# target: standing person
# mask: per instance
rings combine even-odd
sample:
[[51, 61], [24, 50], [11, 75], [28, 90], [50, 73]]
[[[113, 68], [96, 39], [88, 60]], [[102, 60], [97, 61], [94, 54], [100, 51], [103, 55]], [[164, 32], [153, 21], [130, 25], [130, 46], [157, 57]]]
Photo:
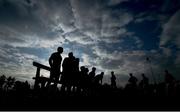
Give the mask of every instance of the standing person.
[[113, 71], [111, 73], [111, 87], [113, 88], [117, 88], [116, 83], [116, 78]]
[[63, 49], [62, 47], [58, 47], [57, 50], [58, 51], [54, 53], [50, 56], [49, 60], [49, 64], [51, 68], [50, 73], [50, 81], [48, 81], [48, 85], [50, 85], [51, 81], [52, 82], [53, 80], [56, 87], [59, 80], [60, 74], [60, 70], [62, 58], [61, 53], [62, 55]]
[[67, 91], [71, 92], [69, 91], [71, 91], [71, 87], [73, 83], [74, 68], [75, 62], [75, 57], [74, 57], [72, 52], [71, 52], [67, 55], [69, 56], [65, 58], [62, 65], [63, 69], [61, 80], [62, 85], [61, 89], [64, 90], [67, 86]]
[[140, 83], [141, 86], [144, 87], [148, 85], [149, 85], [149, 79], [145, 76], [144, 72], [142, 75], [141, 73], [142, 79]]
[[170, 74], [168, 70], [165, 70], [165, 77], [166, 91], [166, 95], [170, 96], [174, 96], [175, 94], [175, 81], [176, 81], [173, 75], [171, 73]]
[[134, 74], [130, 73], [129, 75], [130, 77], [128, 81], [132, 86], [136, 86], [137, 85], [137, 81], [138, 81], [136, 77], [132, 75]]
[[138, 79], [134, 76], [133, 75], [131, 72], [129, 75], [130, 76], [129, 81], [128, 79], [129, 84], [127, 84], [125, 88], [126, 88], [126, 91], [128, 95], [132, 95], [133, 96], [138, 94], [137, 83]]
[[80, 75], [79, 72], [79, 65], [80, 59], [79, 58], [75, 58], [73, 68], [73, 69], [72, 73], [73, 71], [72, 76], [72, 81], [73, 91], [75, 92], [77, 87], [79, 86]]
[[170, 74], [168, 70], [165, 70], [165, 83], [169, 84], [174, 82], [175, 80], [175, 79], [172, 74]]
[[103, 75], [104, 77], [104, 72], [101, 72], [101, 73], [95, 76], [94, 78], [94, 82], [96, 85], [100, 85], [98, 84], [102, 85]]
[[91, 72], [89, 74], [89, 78], [91, 85], [93, 82], [93, 80], [96, 74], [95, 71], [96, 73], [96, 69], [97, 68], [93, 67]]
[[148, 77], [146, 77], [144, 73], [141, 74], [142, 78], [142, 79], [139, 84], [139, 89], [140, 89], [142, 94], [145, 95], [149, 93], [149, 81]]

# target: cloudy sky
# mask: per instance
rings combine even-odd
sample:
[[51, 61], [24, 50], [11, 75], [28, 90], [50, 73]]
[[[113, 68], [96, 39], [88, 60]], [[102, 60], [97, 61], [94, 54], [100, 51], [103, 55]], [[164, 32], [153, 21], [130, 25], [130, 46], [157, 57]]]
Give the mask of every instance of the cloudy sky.
[[10, 75], [15, 77], [20, 80], [27, 80], [32, 81], [32, 78], [35, 74], [36, 68], [32, 66], [32, 62], [35, 61], [48, 65], [48, 59], [51, 53], [55, 52], [58, 46], [62, 46], [64, 49], [63, 58], [67, 56], [67, 53], [73, 51], [74, 55], [80, 58], [80, 65], [86, 65], [90, 70], [93, 65], [98, 69], [97, 73], [104, 71], [105, 73], [104, 82], [109, 82], [109, 75], [112, 70], [114, 71], [119, 85], [126, 83], [129, 73], [132, 73], [140, 79], [139, 75], [144, 72], [152, 81], [152, 76], [149, 64], [146, 60], [146, 56], [150, 58], [155, 79], [158, 81], [162, 80], [164, 69], [168, 69], [176, 78], [180, 79], [180, 29], [180, 0], [0, 0], [0, 75], [4, 74], [8, 76]]

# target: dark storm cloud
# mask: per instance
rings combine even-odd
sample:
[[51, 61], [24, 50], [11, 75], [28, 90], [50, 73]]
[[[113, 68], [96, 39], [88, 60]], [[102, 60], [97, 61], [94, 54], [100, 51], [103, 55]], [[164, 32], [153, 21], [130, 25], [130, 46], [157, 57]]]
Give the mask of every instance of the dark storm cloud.
[[[170, 3], [169, 5], [171, 9], [168, 8], [168, 4], [169, 0], [166, 0], [166, 3], [161, 0], [153, 1], [135, 0], [0, 0], [0, 40], [1, 38], [0, 47], [0, 64], [4, 71], [11, 73], [16, 73], [16, 75], [20, 74], [19, 77], [25, 77], [30, 72], [32, 77], [35, 70], [31, 65], [34, 60], [42, 63], [48, 65], [48, 58], [52, 52], [56, 51], [57, 46], [63, 46], [65, 50], [63, 57], [65, 57], [69, 51], [75, 52], [75, 56], [80, 57], [81, 61], [80, 65], [86, 65], [89, 67], [96, 66], [99, 71], [104, 71], [108, 74], [113, 69], [117, 74], [122, 75], [122, 80], [125, 80], [124, 75], [126, 75], [130, 72], [135, 72], [135, 74], [139, 74], [143, 72], [149, 74], [147, 63], [145, 62], [145, 58], [150, 55], [153, 60], [160, 60], [158, 65], [154, 61], [152, 62], [154, 70], [161, 72], [162, 69], [161, 64], [163, 67], [168, 64], [160, 59], [167, 59], [172, 56], [172, 51], [163, 46], [170, 42], [177, 46], [179, 45], [178, 40], [179, 22], [177, 22], [179, 18], [179, 12], [176, 12], [178, 5]], [[154, 49], [149, 49], [152, 51], [147, 51], [145, 46], [148, 42], [151, 47], [150, 41], [146, 42], [143, 40], [151, 40], [143, 28], [146, 28], [149, 32], [150, 26], [144, 26], [141, 30], [141, 27], [135, 27], [134, 30], [130, 30], [129, 26], [143, 25], [144, 22], [156, 24], [152, 29], [157, 29], [161, 27], [163, 31], [154, 37], [156, 42], [162, 47]], [[179, 55], [176, 55], [175, 62], [178, 67]], [[159, 49], [163, 50], [164, 56], [159, 53]], [[170, 36], [176, 36], [173, 40]], [[160, 43], [158, 39], [159, 34], [160, 36]], [[174, 30], [169, 30], [175, 26]], [[142, 35], [139, 35], [138, 29]], [[8, 67], [12, 69], [7, 70]]]
[[[89, 39], [86, 40], [91, 40], [91, 39], [99, 41], [103, 41], [111, 43], [119, 40], [114, 37], [118, 35], [123, 35], [128, 33], [126, 29], [122, 27], [132, 21], [132, 16], [126, 12], [120, 11], [122, 12], [107, 10], [106, 5], [107, 7], [108, 3], [96, 0], [92, 1], [77, 1], [57, 0], [51, 1], [47, 0], [41, 1], [37, 1], [33, 0], [29, 1], [24, 0], [24, 1], [15, 0], [15, 1], [11, 0], [1, 1], [0, 7], [1, 9], [0, 13], [1, 17], [1, 24], [0, 28], [4, 30], [1, 37], [4, 41], [8, 41], [7, 39], [3, 39], [6, 35], [9, 40], [14, 40], [20, 43], [20, 42], [29, 43], [33, 39], [37, 41], [39, 40], [36, 38], [43, 39], [55, 39], [59, 38], [64, 39], [61, 35], [66, 34], [75, 30], [81, 31], [83, 37], [85, 34]], [[122, 2], [121, 1], [117, 2], [118, 1], [112, 1], [113, 4]], [[113, 16], [117, 16], [116, 18]], [[110, 13], [113, 12], [113, 14]]]
[[[1, 1], [0, 9], [0, 16], [1, 16], [0, 20], [1, 26], [0, 24], [1, 32], [1, 38], [7, 41], [16, 40], [21, 42], [23, 41], [28, 42], [32, 40], [37, 40], [37, 38], [42, 39], [52, 40], [53, 39], [59, 38], [59, 35], [64, 32], [59, 23], [57, 22], [61, 21], [61, 24], [64, 25], [72, 27], [72, 26], [69, 22], [70, 19], [71, 21], [72, 16], [69, 16], [73, 14], [69, 14], [71, 11], [71, 6], [68, 10], [69, 5], [68, 2], [64, 1], [57, 1], [57, 0], [52, 2], [47, 0], [45, 1], [37, 1], [33, 0], [29, 2], [25, 0], [4, 0], [6, 1]], [[68, 23], [66, 22], [68, 19]]]

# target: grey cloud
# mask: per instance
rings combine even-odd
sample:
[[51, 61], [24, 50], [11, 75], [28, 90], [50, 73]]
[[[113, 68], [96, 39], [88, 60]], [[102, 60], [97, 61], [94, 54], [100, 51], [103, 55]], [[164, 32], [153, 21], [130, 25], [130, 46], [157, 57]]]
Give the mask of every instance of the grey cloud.
[[[82, 59], [80, 65], [86, 65], [89, 67], [96, 66], [99, 71], [104, 71], [108, 74], [112, 69], [116, 73], [120, 75], [125, 75], [119, 78], [125, 77], [130, 72], [136, 72], [136, 74], [140, 73], [145, 72], [149, 74], [148, 70], [148, 66], [145, 65], [145, 57], [149, 54], [144, 51], [136, 50], [138, 51], [118, 51], [113, 45], [117, 43], [121, 44], [121, 41], [126, 38], [131, 38], [138, 48], [142, 48], [143, 43], [140, 38], [134, 35], [133, 32], [129, 32], [126, 26], [134, 20], [134, 15], [133, 15], [125, 10], [118, 9], [114, 10], [109, 7], [122, 3], [128, 0], [113, 0], [106, 3], [101, 0], [55, 0], [51, 1], [47, 0], [30, 0], [30, 2], [25, 1], [21, 0], [7, 0], [10, 8], [5, 15], [4, 13], [6, 8], [2, 2], [0, 4], [0, 16], [3, 18], [0, 18], [0, 36], [1, 40], [0, 51], [0, 63], [2, 70], [11, 73], [15, 73], [15, 75], [25, 78], [28, 73], [30, 77], [35, 75], [35, 69], [32, 65], [32, 61], [37, 61], [43, 64], [48, 65], [48, 57], [39, 57], [34, 53], [29, 53], [21, 51], [20, 48], [45, 48], [49, 50], [49, 54], [44, 54], [49, 56], [51, 52], [54, 52], [58, 46], [65, 46], [65, 52], [70, 51], [75, 49], [69, 49], [75, 45], [79, 46], [74, 50], [82, 50]], [[15, 49], [2, 49], [7, 44]], [[153, 64], [154, 69], [159, 69], [160, 67], [154, 63]], [[67, 54], [63, 53], [63, 57], [67, 56]], [[107, 46], [113, 46], [113, 50], [109, 47]], [[10, 66], [11, 70], [6, 68]], [[154, 51], [151, 55], [155, 55]], [[122, 47], [119, 44], [118, 47]], [[8, 64], [7, 61], [11, 61]], [[164, 27], [169, 27], [170, 25]]]
[[70, 32], [65, 35], [65, 39], [66, 39], [71, 42], [75, 42], [83, 45], [94, 44], [96, 43], [93, 39], [88, 36], [83, 34], [84, 33], [78, 30], [76, 30], [71, 32]]
[[180, 10], [176, 12], [170, 19], [167, 23], [162, 26], [163, 30], [161, 35], [160, 38], [160, 46], [166, 46], [171, 43], [174, 44], [179, 48], [180, 48], [180, 43], [179, 45], [180, 41], [180, 37], [179, 39], [180, 35], [180, 27], [179, 23], [180, 15]]
[[[59, 35], [64, 32], [65, 28], [64, 27], [68, 28], [68, 26], [72, 27], [72, 22], [73, 17], [71, 13], [71, 8], [67, 1], [57, 1], [57, 0], [52, 2], [44, 1], [38, 1], [32, 0], [30, 5], [26, 1], [18, 0], [15, 1], [9, 0], [2, 2], [0, 14], [2, 17], [0, 20], [3, 31], [1, 30], [0, 38], [5, 41], [8, 41], [12, 43], [15, 42], [15, 43], [20, 41], [22, 43], [28, 43], [31, 41], [41, 40], [51, 40], [59, 38]], [[63, 5], [59, 8], [55, 8], [58, 4], [55, 3], [59, 2], [59, 5]], [[61, 25], [61, 28], [56, 26]], [[16, 40], [14, 41], [11, 42], [11, 40]], [[5, 6], [7, 3], [7, 7]], [[28, 41], [30, 37], [30, 41]], [[61, 21], [61, 23], [58, 22]], [[6, 13], [8, 14], [3, 14]]]
[[75, 1], [71, 0], [71, 4], [73, 9], [75, 20], [75, 26], [80, 30], [81, 30], [87, 35], [94, 39], [95, 39], [100, 36], [101, 24], [102, 11], [101, 9], [103, 5], [104, 4], [100, 4], [102, 3], [96, 0], [90, 0], [86, 1], [82, 0]]
[[109, 0], [108, 5], [115, 5], [119, 4], [123, 2], [130, 1], [128, 0]]
[[118, 42], [118, 37], [121, 36], [125, 35], [124, 36], [128, 33], [125, 28], [120, 28], [126, 25], [133, 20], [133, 18], [131, 14], [125, 13], [125, 11], [121, 10], [123, 11], [116, 10], [118, 11], [113, 11], [109, 9], [106, 8], [107, 4], [101, 1], [94, 0], [92, 1], [82, 1], [78, 0], [80, 1], [71, 1], [72, 6], [74, 14], [75, 20], [75, 26], [80, 30], [86, 35], [94, 40], [99, 41], [110, 43]]
[[[179, 57], [180, 40], [180, 26], [179, 22], [180, 16], [180, 10], [178, 11], [170, 18], [168, 22], [162, 25], [163, 30], [160, 36], [160, 43], [159, 45], [161, 50], [162, 48], [164, 56], [166, 56], [167, 60], [174, 60], [173, 62], [169, 61], [164, 61], [167, 63], [165, 64], [164, 62], [162, 66], [165, 68], [167, 68], [171, 69], [174, 74], [178, 74], [180, 66], [179, 65], [180, 62]], [[173, 44], [177, 49], [174, 54], [174, 52], [172, 48], [171, 47]], [[169, 68], [168, 65], [169, 65], [172, 64]], [[179, 76], [177, 75], [175, 76], [179, 78]], [[173, 55], [175, 55], [175, 57], [174, 59], [174, 56]]]
[[[10, 42], [16, 46], [32, 46], [35, 44], [30, 42], [34, 40], [36, 44], [40, 44], [41, 40], [48, 40], [46, 41], [53, 40], [60, 38], [62, 38], [58, 40], [62, 43], [64, 42], [64, 38], [61, 36], [72, 35], [73, 30], [79, 30], [81, 33], [80, 37], [87, 37], [85, 38], [80, 38], [84, 41], [94, 40], [95, 41], [101, 41], [109, 43], [119, 42], [118, 37], [122, 36], [126, 36], [129, 32], [124, 28], [119, 28], [129, 23], [132, 19], [132, 15], [128, 14], [123, 11], [119, 12], [120, 11], [114, 11], [112, 16], [111, 13], [112, 11], [106, 9], [107, 4], [104, 2], [96, 0], [90, 1], [75, 1], [71, 0], [70, 2], [66, 0], [55, 0], [51, 2], [47, 0], [41, 1], [32, 0], [28, 2], [24, 0], [24, 1], [19, 0], [11, 1], [13, 0], [8, 0], [5, 2], [1, 2], [1, 7], [0, 15], [2, 15], [1, 22], [1, 26], [3, 30], [0, 34], [0, 38], [4, 41]], [[117, 18], [114, 18], [114, 15], [117, 15]], [[7, 3], [9, 7], [5, 7]], [[3, 14], [6, 12], [8, 14]], [[7, 36], [7, 38], [4, 37]], [[39, 46], [35, 45], [33, 46]]]
[[7, 47], [5, 48], [6, 47], [0, 49], [1, 56], [0, 54], [0, 59], [1, 73], [9, 76], [13, 76], [19, 79], [24, 79], [25, 76], [26, 78], [25, 77], [26, 81], [28, 78], [30, 81], [35, 74], [36, 68], [32, 66], [32, 62], [36, 60], [37, 61], [39, 62], [47, 65], [47, 64], [46, 60], [40, 58], [35, 55], [20, 52], [19, 50], [12, 47]]
[[[150, 57], [151, 61], [151, 65], [153, 69], [153, 71], [156, 71], [154, 75], [155, 75], [155, 78], [159, 81], [163, 80], [162, 78], [163, 76], [159, 74], [162, 74], [165, 68], [166, 68], [169, 66], [168, 61], [164, 61], [169, 59], [156, 51], [153, 50], [152, 52], [138, 50], [134, 51], [111, 51], [111, 52], [104, 49], [99, 48], [95, 48], [94, 51], [94, 52], [97, 56], [97, 58], [94, 58], [94, 60], [97, 65], [95, 66], [100, 66], [101, 69], [100, 70], [107, 72], [111, 71], [115, 71], [117, 74], [122, 75], [127, 75], [132, 72], [133, 73], [138, 76], [142, 73], [145, 73], [150, 79], [152, 82], [152, 75], [150, 70], [150, 66], [148, 62], [146, 61], [146, 57]], [[174, 70], [172, 66], [170, 69]]]

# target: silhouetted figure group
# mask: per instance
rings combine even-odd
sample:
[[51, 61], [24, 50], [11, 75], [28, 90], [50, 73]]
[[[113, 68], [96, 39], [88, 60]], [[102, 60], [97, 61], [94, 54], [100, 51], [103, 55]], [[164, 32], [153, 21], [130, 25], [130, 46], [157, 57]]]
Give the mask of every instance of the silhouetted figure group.
[[[69, 53], [67, 57], [63, 60], [61, 54], [63, 53], [63, 49], [62, 47], [58, 47], [57, 52], [53, 53], [50, 57], [49, 59], [49, 63], [51, 68], [50, 73], [50, 78], [41, 77], [42, 81], [41, 82], [41, 88], [44, 88], [50, 86], [52, 82], [54, 87], [57, 87], [57, 84], [61, 84], [61, 86], [60, 90], [67, 93], [74, 92], [83, 93], [85, 94], [92, 93], [95, 91], [99, 91], [100, 89], [103, 85], [103, 80], [104, 72], [99, 73], [101, 74], [96, 74], [96, 69], [94, 66], [90, 72], [89, 69], [84, 66], [79, 67], [79, 64], [80, 60], [74, 56], [72, 52]], [[176, 89], [179, 85], [175, 79], [166, 69], [165, 74], [165, 80], [163, 83], [155, 84], [149, 84], [149, 79], [145, 74], [141, 74], [142, 78], [138, 84], [138, 79], [131, 73], [130, 72], [128, 82], [126, 85], [124, 89], [124, 93], [128, 95], [139, 95], [137, 94], [146, 95], [159, 94], [170, 95], [174, 94], [173, 92], [176, 85]], [[110, 88], [113, 89], [118, 89], [116, 83], [116, 76], [115, 76], [113, 71], [112, 70], [110, 79], [111, 81]], [[62, 65], [62, 72], [60, 71], [61, 69], [61, 63]], [[45, 83], [48, 82], [47, 84]]]
[[[61, 91], [72, 92], [70, 91], [84, 92], [91, 91], [94, 89], [96, 89], [102, 85], [104, 72], [100, 72], [102, 73], [96, 75], [96, 68], [94, 67], [92, 67], [92, 71], [89, 72], [89, 69], [84, 66], [79, 67], [79, 64], [80, 60], [74, 56], [72, 52], [70, 52], [66, 58], [62, 61], [62, 59], [61, 54], [63, 53], [63, 49], [62, 47], [58, 47], [57, 52], [53, 53], [50, 57], [49, 60], [49, 64], [51, 68], [50, 73], [50, 77], [48, 82], [46, 86], [47, 87], [51, 85], [52, 82], [55, 88], [59, 82], [61, 85]], [[116, 88], [116, 84], [115, 80], [116, 80], [115, 76], [113, 73], [112, 84], [113, 88]], [[42, 87], [45, 87], [45, 82], [48, 80], [44, 79], [44, 81], [42, 76], [41, 78], [43, 83], [41, 83]], [[62, 63], [62, 72], [60, 71], [61, 67], [61, 61]]]
[[[113, 95], [118, 96], [119, 94], [127, 96], [132, 96], [136, 95], [145, 96], [176, 96], [180, 94], [180, 81], [176, 80], [173, 76], [174, 75], [170, 74], [168, 70], [164, 70], [164, 81], [156, 84], [150, 83], [149, 78], [143, 73], [141, 74], [141, 78], [138, 82], [138, 80], [133, 73], [130, 73], [129, 76], [128, 82], [125, 86], [124, 88], [118, 88], [116, 82], [117, 79], [115, 75], [114, 71], [111, 71], [110, 84], [103, 84], [104, 71], [99, 74], [96, 73], [96, 67], [92, 67], [90, 71], [86, 66], [80, 66], [79, 63], [80, 63], [80, 59], [75, 57], [72, 52], [69, 53], [67, 57], [63, 60], [61, 54], [63, 53], [63, 49], [62, 47], [58, 47], [57, 52], [54, 53], [50, 56], [49, 61], [50, 68], [45, 67], [41, 65], [36, 65], [49, 70], [50, 70], [50, 77], [39, 76], [39, 77], [34, 79], [39, 81], [39, 83], [38, 88], [33, 88], [34, 93], [30, 93], [36, 95], [40, 94], [39, 98], [40, 97], [44, 95], [47, 97], [53, 96], [53, 95], [58, 93], [54, 88], [63, 94], [60, 95], [76, 95], [74, 94], [81, 95], [89, 96], [98, 95]], [[16, 81], [15, 78], [11, 77], [7, 77], [3, 75], [4, 76], [0, 76], [0, 90], [3, 91], [12, 91], [10, 90], [16, 91], [18, 95], [20, 95], [29, 94], [31, 90], [30, 86], [26, 80], [26, 82]], [[51, 90], [55, 92], [52, 94]], [[62, 72], [61, 69], [61, 64], [62, 66]], [[58, 88], [59, 86], [60, 83], [60, 88]]]
[[[39, 83], [32, 89], [27, 81], [18, 81], [12, 76], [7, 77], [4, 75], [0, 76], [0, 102], [5, 103], [3, 102], [9, 103], [14, 102], [15, 105], [18, 101], [21, 104], [34, 104], [35, 107], [37, 107], [42, 103], [46, 104], [47, 103], [51, 104], [53, 108], [59, 100], [61, 102], [58, 102], [64, 106], [64, 102], [67, 102], [66, 106], [69, 107], [69, 101], [72, 101], [74, 97], [65, 97], [68, 96], [74, 96], [78, 98], [78, 96], [94, 96], [88, 98], [92, 99], [94, 104], [97, 100], [97, 104], [102, 103], [103, 105], [108, 102], [98, 101], [102, 98], [107, 98], [112, 99], [110, 103], [115, 104], [114, 100], [117, 98], [116, 102], [124, 98], [124, 101], [132, 102], [133, 98], [142, 99], [151, 98], [151, 96], [159, 96], [153, 98], [157, 98], [160, 96], [180, 96], [180, 81], [175, 79], [171, 73], [167, 70], [164, 71], [164, 81], [157, 83], [150, 83], [149, 77], [142, 72], [141, 77], [139, 80], [133, 73], [129, 73], [129, 78], [125, 87], [117, 87], [117, 79], [114, 71], [111, 71], [110, 84], [103, 83], [104, 72], [96, 73], [97, 70], [96, 67], [92, 67], [90, 71], [86, 66], [79, 66], [80, 59], [75, 57], [71, 51], [63, 61], [61, 54], [63, 53], [63, 47], [58, 47], [57, 51], [51, 55], [49, 59], [49, 63], [50, 67], [45, 66], [41, 64], [36, 63], [32, 64], [37, 67], [36, 77], [32, 78]], [[50, 70], [50, 76], [48, 77], [40, 76], [40, 69]], [[74, 108], [75, 107], [74, 103], [78, 102], [76, 98], [72, 104]], [[80, 103], [87, 103], [92, 104], [89, 102], [81, 102], [87, 100], [81, 100]], [[142, 104], [144, 102], [138, 101]], [[84, 99], [89, 97], [83, 97]]]

